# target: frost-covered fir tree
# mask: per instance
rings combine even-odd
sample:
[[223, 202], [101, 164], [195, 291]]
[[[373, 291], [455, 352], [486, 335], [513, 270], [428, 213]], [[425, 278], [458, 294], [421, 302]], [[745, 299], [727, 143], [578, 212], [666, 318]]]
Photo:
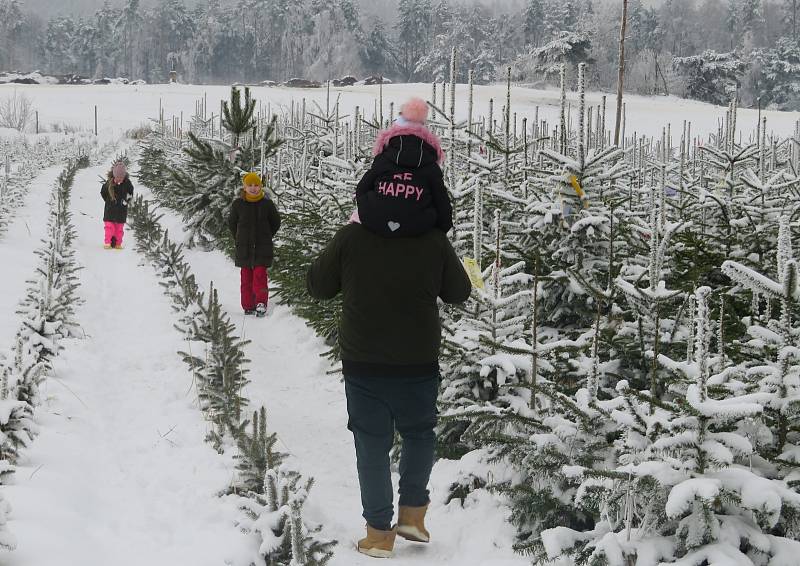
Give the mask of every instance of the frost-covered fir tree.
[[367, 163], [359, 160], [348, 160], [320, 154], [310, 155], [308, 169], [299, 177], [294, 177], [286, 181], [287, 189], [281, 202], [283, 218], [281, 238], [281, 259], [282, 281], [279, 296], [293, 306], [296, 312], [308, 320], [312, 327], [334, 347], [329, 354], [338, 357], [335, 340], [337, 336], [341, 297], [323, 305], [308, 296], [306, 285], [306, 272], [313, 258], [330, 240], [338, 229], [348, 221], [355, 208], [355, 187], [366, 169]]
[[[321, 538], [319, 534], [321, 527], [307, 525], [302, 516], [303, 507], [313, 484], [313, 478], [304, 481], [300, 474], [286, 463], [287, 455], [274, 450], [275, 437], [254, 430], [254, 445], [248, 449], [251, 464], [247, 476], [251, 484], [255, 479], [251, 474], [258, 468], [265, 468], [259, 489], [250, 491], [239, 501], [248, 518], [239, 525], [246, 531], [258, 533], [261, 538], [259, 551], [268, 566], [324, 566], [331, 559], [336, 541]], [[262, 412], [262, 419], [257, 426], [266, 427]], [[260, 463], [252, 468], [256, 458]]]
[[603, 519], [588, 533], [556, 526], [542, 533], [547, 557], [570, 556], [578, 563], [624, 566], [641, 563], [684, 564], [755, 564], [771, 558], [781, 563], [800, 547], [781, 525], [794, 525], [800, 499], [785, 483], [771, 480], [749, 462], [754, 448], [743, 431], [747, 422], [763, 412], [757, 396], [742, 393], [736, 369], [710, 350], [711, 332], [708, 300], [711, 290], [705, 286], [696, 291], [695, 341], [691, 362], [674, 361], [662, 355], [658, 361], [685, 379], [671, 388], [670, 394], [657, 400], [649, 392], [632, 390], [624, 380], [618, 385], [620, 399], [605, 404], [624, 434], [617, 443], [618, 466], [604, 472], [586, 471], [576, 499], [577, 506], [591, 509]]
[[[752, 440], [760, 456], [774, 466], [771, 473], [784, 478], [796, 487], [800, 481], [800, 351], [797, 346], [799, 332], [797, 323], [798, 277], [796, 261], [793, 256], [791, 229], [789, 217], [783, 215], [778, 238], [777, 269], [778, 277], [774, 280], [734, 261], [726, 261], [722, 269], [742, 288], [752, 294], [755, 311], [744, 320], [748, 323], [747, 338], [742, 348], [752, 356], [753, 362], [747, 364], [747, 384], [757, 391], [764, 408], [760, 422], [755, 423]], [[767, 302], [768, 308], [762, 313], [761, 302]], [[772, 302], [778, 302], [773, 309]]]
[[166, 164], [177, 161], [181, 152], [180, 141], [172, 139], [158, 131], [154, 131], [140, 144], [138, 156], [138, 181], [150, 188], [160, 201], [171, 202], [172, 195], [169, 189], [169, 184], [172, 178]]
[[[8, 465], [15, 463], [19, 456], [21, 449], [28, 446], [38, 431], [38, 427], [33, 416], [33, 407], [27, 401], [8, 398], [8, 391], [4, 388], [4, 395], [0, 400], [0, 444], [0, 484], [4, 474], [9, 471]], [[4, 367], [4, 381], [8, 378], [10, 367]]]
[[495, 43], [498, 32], [496, 21], [490, 16], [485, 8], [478, 6], [471, 8], [453, 8], [456, 14], [450, 14], [444, 25], [444, 31], [433, 38], [431, 49], [417, 63], [416, 71], [432, 77], [435, 82], [445, 82], [450, 75], [451, 50], [455, 47], [459, 54], [459, 66], [457, 76], [463, 77], [471, 70], [476, 84], [489, 84], [495, 77], [495, 72], [500, 63]]
[[[474, 290], [472, 299], [467, 302], [460, 317], [447, 328], [443, 357], [446, 366], [441, 403], [444, 410], [441, 415], [442, 425], [439, 440], [441, 447], [450, 457], [481, 445], [480, 438], [487, 434], [486, 425], [495, 421], [492, 417], [496, 412], [515, 404], [513, 392], [510, 396], [509, 391], [520, 379], [517, 368], [506, 359], [507, 348], [512, 347], [525, 331], [529, 312], [528, 301], [531, 276], [524, 273], [525, 263], [520, 262], [508, 267], [503, 267], [501, 255], [497, 254], [495, 261], [481, 274], [483, 287]], [[497, 253], [502, 248], [502, 227], [498, 210], [495, 217], [495, 237]]]
[[[660, 397], [660, 393], [665, 389], [668, 378], [662, 374], [656, 361], [660, 353], [667, 350], [671, 344], [685, 337], [679, 335], [685, 314], [686, 301], [680, 290], [667, 288], [665, 279], [669, 263], [668, 248], [674, 235], [686, 227], [684, 223], [664, 221], [665, 206], [665, 186], [651, 186], [649, 206], [650, 210], [649, 230], [639, 233], [647, 239], [649, 250], [646, 264], [635, 256], [622, 260], [621, 271], [613, 283], [629, 306], [633, 321], [619, 324], [609, 354], [619, 359], [616, 370], [618, 374], [627, 378], [637, 388], [649, 387], [652, 397]], [[639, 284], [646, 281], [646, 285]]]
[[551, 80], [557, 80], [561, 65], [565, 64], [569, 66], [572, 78], [577, 75], [577, 68], [580, 63], [589, 63], [593, 61], [591, 56], [592, 42], [590, 34], [585, 31], [564, 30], [559, 32], [550, 41], [539, 47], [534, 48], [519, 61], [522, 65], [544, 75]]
[[760, 101], [762, 105], [773, 105], [782, 110], [797, 110], [800, 106], [800, 36], [796, 35], [794, 39], [780, 37], [772, 48], [755, 50], [752, 56], [755, 62], [761, 68], [758, 77], [760, 81], [759, 87]]
[[235, 326], [222, 309], [217, 293], [212, 284], [207, 295], [207, 301], [199, 306], [199, 313], [192, 321], [187, 336], [188, 345], [193, 345], [194, 351], [180, 353], [185, 362], [190, 368], [194, 377], [201, 409], [207, 413], [216, 430], [209, 432], [209, 439], [218, 449], [225, 435], [234, 427], [238, 427], [247, 401], [242, 395], [242, 389], [248, 382], [246, 377], [248, 361], [245, 357], [243, 347], [250, 341], [242, 340], [236, 335]]
[[[262, 406], [259, 411], [254, 411], [251, 421], [244, 420], [233, 433], [237, 444], [238, 452], [236, 456], [238, 477], [232, 491], [237, 492], [248, 492], [263, 493], [264, 479], [269, 464], [268, 460], [270, 456], [275, 457], [275, 445], [278, 439], [276, 433], [267, 433], [266, 422], [266, 409]], [[246, 431], [251, 427], [251, 432]]]
[[[189, 145], [183, 149], [184, 155], [182, 161], [172, 166], [172, 178], [167, 187], [170, 193], [169, 204], [181, 212], [187, 225], [188, 241], [191, 245], [197, 244], [209, 247], [216, 245], [223, 247], [230, 238], [227, 226], [227, 218], [231, 204], [241, 188], [241, 175], [249, 171], [261, 168], [262, 161], [266, 160], [282, 142], [275, 138], [275, 119], [261, 130], [253, 116], [255, 105], [246, 87], [243, 101], [240, 91], [234, 87], [231, 93], [231, 100], [223, 105], [224, 113], [223, 124], [230, 139], [201, 139], [192, 133], [188, 133]], [[158, 155], [147, 155], [147, 159], [158, 159]], [[155, 183], [161, 179], [154, 178]]]
[[[630, 254], [624, 235], [629, 228], [625, 208], [619, 205], [625, 200], [628, 170], [623, 160], [623, 151], [614, 147], [596, 147], [590, 150], [585, 131], [585, 67], [579, 66], [579, 83], [578, 132], [574, 141], [562, 133], [559, 150], [545, 148], [539, 151], [544, 165], [541, 169], [541, 186], [529, 195], [522, 243], [540, 257], [539, 267], [543, 276], [539, 301], [542, 317], [554, 331], [547, 339], [556, 341], [560, 339], [578, 340], [595, 326], [599, 312], [610, 310], [609, 295], [614, 277], [619, 270], [620, 258]], [[573, 386], [587, 376], [588, 363], [572, 362], [567, 358], [560, 365], [558, 380]], [[562, 93], [564, 84], [562, 67]]]
[[674, 69], [686, 78], [686, 87], [685, 96], [716, 104], [724, 104], [734, 95], [746, 68], [746, 64], [736, 52], [718, 53], [712, 50], [706, 50], [702, 54], [683, 57], [676, 57], [673, 62]]

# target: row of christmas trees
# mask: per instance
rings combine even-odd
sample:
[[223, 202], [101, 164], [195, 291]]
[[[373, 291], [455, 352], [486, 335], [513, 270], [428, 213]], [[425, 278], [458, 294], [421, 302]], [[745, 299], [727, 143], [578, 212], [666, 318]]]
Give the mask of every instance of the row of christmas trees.
[[[800, 138], [768, 137], [766, 120], [759, 120], [758, 134], [744, 141], [737, 126], [738, 110], [733, 102], [718, 130], [705, 138], [691, 137], [691, 123], [684, 123], [678, 144], [667, 127], [659, 140], [623, 133], [620, 146], [612, 145], [603, 108], [586, 108], [582, 66], [576, 108], [570, 109], [563, 87], [560, 122], [516, 120], [509, 91], [499, 116], [474, 117], [471, 93], [465, 122], [456, 121], [455, 89], [431, 102], [437, 116], [434, 125], [448, 145], [446, 170], [457, 219], [452, 238], [457, 251], [478, 261], [484, 282], [464, 307], [445, 309], [440, 439], [442, 457], [484, 460], [486, 472], [467, 473], [452, 487], [455, 495], [483, 486], [504, 494], [519, 532], [518, 549], [539, 560], [556, 559], [592, 564], [790, 564], [800, 545], [800, 367], [797, 355], [797, 287], [791, 237], [800, 205]], [[187, 146], [155, 134], [142, 147], [141, 173], [161, 203], [182, 211], [195, 241], [226, 247], [224, 216], [244, 170], [266, 168], [285, 221], [274, 271], [282, 297], [335, 347], [337, 305], [315, 303], [305, 294], [304, 275], [308, 262], [350, 215], [354, 187], [371, 160], [370, 148], [378, 129], [390, 119], [377, 104], [370, 119], [358, 107], [351, 116], [340, 115], [338, 105], [312, 111], [297, 103], [280, 121], [255, 121], [247, 92], [244, 105], [234, 97], [226, 115], [228, 135], [214, 139], [191, 136]]]
[[25, 201], [25, 196], [30, 189], [30, 181], [46, 168], [73, 159], [78, 152], [86, 153], [91, 150], [90, 141], [73, 138], [54, 141], [46, 139], [31, 141], [23, 137], [7, 140], [0, 145], [0, 239], [4, 235], [17, 210]]
[[[52, 370], [52, 362], [62, 347], [61, 340], [76, 335], [77, 324], [74, 318], [74, 309], [80, 302], [77, 292], [79, 267], [75, 259], [73, 244], [75, 233], [69, 209], [72, 187], [76, 171], [89, 165], [89, 157], [84, 155], [70, 161], [56, 181], [48, 206], [46, 235], [41, 246], [35, 252], [40, 261], [17, 312], [22, 319], [13, 344], [7, 353], [0, 354], [0, 483], [13, 471], [21, 450], [34, 439], [37, 429], [33, 416], [34, 409], [39, 403], [39, 386]], [[6, 529], [6, 519], [10, 510], [8, 505], [0, 495], [0, 547], [11, 551], [16, 547], [15, 537]]]
[[244, 515], [239, 525], [244, 531], [257, 533], [261, 539], [259, 550], [267, 564], [278, 566], [323, 566], [331, 559], [336, 541], [324, 540], [318, 534], [322, 527], [309, 525], [303, 520], [302, 509], [314, 479], [305, 480], [287, 461], [287, 455], [276, 450], [277, 435], [267, 432], [265, 408], [254, 412], [250, 420], [245, 418], [248, 402], [241, 394], [247, 382], [247, 361], [243, 348], [248, 343], [237, 336], [235, 326], [222, 308], [212, 283], [207, 294], [200, 290], [180, 245], [172, 241], [148, 202], [140, 196], [131, 204], [130, 219], [137, 242], [137, 250], [150, 260], [159, 275], [164, 292], [170, 299], [177, 318], [176, 328], [184, 334], [188, 350], [179, 354], [192, 372], [199, 405], [211, 426], [207, 439], [221, 453], [230, 448], [236, 448], [238, 478], [222, 495], [238, 495]]

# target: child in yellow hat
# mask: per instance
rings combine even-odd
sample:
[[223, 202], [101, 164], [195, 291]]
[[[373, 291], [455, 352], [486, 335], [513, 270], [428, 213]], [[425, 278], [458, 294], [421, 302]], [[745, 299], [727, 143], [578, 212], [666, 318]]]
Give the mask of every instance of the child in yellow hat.
[[241, 305], [246, 315], [265, 316], [268, 302], [268, 271], [273, 259], [273, 237], [280, 227], [280, 217], [276, 205], [264, 190], [260, 176], [254, 172], [249, 172], [243, 178], [243, 187], [239, 195], [232, 203], [229, 218], [229, 227], [235, 242], [235, 265], [241, 268]]

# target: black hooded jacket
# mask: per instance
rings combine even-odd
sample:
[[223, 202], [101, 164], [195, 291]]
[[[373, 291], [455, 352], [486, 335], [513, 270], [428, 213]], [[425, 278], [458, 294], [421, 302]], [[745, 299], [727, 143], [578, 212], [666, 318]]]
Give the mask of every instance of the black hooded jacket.
[[251, 268], [257, 266], [264, 266], [268, 267], [272, 266], [274, 252], [273, 239], [280, 226], [281, 220], [275, 204], [270, 197], [266, 195], [257, 202], [249, 202], [241, 196], [235, 199], [232, 203], [228, 219], [229, 229], [235, 241], [235, 266]]
[[407, 134], [392, 137], [382, 152], [376, 156], [371, 167], [358, 184], [356, 194], [359, 216], [362, 225], [381, 236], [396, 237], [419, 236], [435, 227], [447, 232], [452, 226], [452, 209], [444, 182], [442, 171], [437, 162], [437, 152], [434, 147], [415, 135]]
[[[125, 223], [127, 219], [128, 204], [133, 195], [133, 186], [127, 173], [123, 181], [120, 185], [115, 184], [112, 177], [103, 182], [100, 193], [105, 203], [103, 220], [104, 222]], [[113, 184], [114, 199], [112, 198], [109, 189], [109, 183]]]

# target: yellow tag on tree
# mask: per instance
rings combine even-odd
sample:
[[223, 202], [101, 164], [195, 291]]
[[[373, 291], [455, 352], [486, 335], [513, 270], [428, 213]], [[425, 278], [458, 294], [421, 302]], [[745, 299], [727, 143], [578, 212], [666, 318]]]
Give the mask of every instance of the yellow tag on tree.
[[570, 178], [570, 182], [575, 191], [578, 196], [583, 202], [583, 208], [588, 208], [588, 200], [585, 199], [585, 193], [580, 184], [576, 176], [571, 174]]
[[475, 259], [467, 257], [463, 259], [463, 264], [466, 272], [474, 288], [482, 289], [485, 288], [480, 269]]

